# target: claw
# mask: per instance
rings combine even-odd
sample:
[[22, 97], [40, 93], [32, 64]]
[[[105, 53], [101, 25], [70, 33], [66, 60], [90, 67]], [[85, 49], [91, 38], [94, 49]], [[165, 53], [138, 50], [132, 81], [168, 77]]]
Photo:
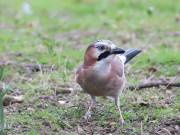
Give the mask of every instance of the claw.
[[125, 124], [125, 123], [124, 119], [123, 119], [119, 121], [120, 126], [122, 126], [122, 128]]
[[91, 119], [91, 112], [90, 111], [86, 112], [86, 113], [83, 118], [84, 118], [85, 121], [87, 121]]
[[95, 96], [91, 96], [91, 100], [92, 98], [91, 103], [86, 113], [83, 118], [84, 118], [85, 121], [87, 121], [91, 119], [91, 116], [92, 112], [91, 111], [96, 101], [95, 98]]

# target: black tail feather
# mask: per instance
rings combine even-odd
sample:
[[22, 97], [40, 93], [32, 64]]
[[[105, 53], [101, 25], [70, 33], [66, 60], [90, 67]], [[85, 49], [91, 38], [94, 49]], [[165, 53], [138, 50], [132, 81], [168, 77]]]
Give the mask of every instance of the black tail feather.
[[125, 64], [128, 62], [134, 57], [142, 51], [138, 49], [129, 49], [127, 50], [126, 51], [124, 54], [126, 58]]

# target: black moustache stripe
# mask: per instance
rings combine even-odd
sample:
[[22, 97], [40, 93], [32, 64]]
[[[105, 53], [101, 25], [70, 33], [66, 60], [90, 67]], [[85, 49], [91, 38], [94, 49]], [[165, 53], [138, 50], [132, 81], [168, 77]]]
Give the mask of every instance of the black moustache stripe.
[[97, 60], [99, 61], [109, 56], [110, 54], [110, 52], [108, 51], [106, 51], [101, 54], [99, 56]]

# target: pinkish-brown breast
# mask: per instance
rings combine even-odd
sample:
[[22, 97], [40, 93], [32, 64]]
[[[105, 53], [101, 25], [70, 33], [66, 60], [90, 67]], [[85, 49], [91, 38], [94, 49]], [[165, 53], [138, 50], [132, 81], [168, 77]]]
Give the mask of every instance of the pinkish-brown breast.
[[125, 81], [124, 72], [123, 66], [120, 60], [114, 57], [106, 70], [104, 70], [104, 76], [99, 76], [96, 72], [93, 66], [84, 67], [82, 66], [78, 74], [77, 81], [84, 90], [86, 92], [92, 95], [97, 96], [113, 96], [117, 95], [124, 85]]

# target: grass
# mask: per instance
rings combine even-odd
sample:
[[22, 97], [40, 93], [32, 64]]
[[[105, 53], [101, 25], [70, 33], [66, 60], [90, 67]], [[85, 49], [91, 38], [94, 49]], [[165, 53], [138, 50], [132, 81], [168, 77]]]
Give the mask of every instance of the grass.
[[[74, 72], [83, 60], [83, 53], [88, 45], [98, 39], [107, 39], [111, 40], [123, 48], [141, 48], [144, 52], [135, 58], [130, 64], [126, 66], [126, 73], [128, 82], [132, 84], [136, 84], [150, 78], [148, 77], [173, 80], [176, 76], [178, 82], [178, 76], [180, 72], [179, 36], [173, 36], [173, 33], [179, 31], [179, 23], [178, 19], [180, 14], [180, 2], [177, 0], [172, 1], [166, 0], [162, 1], [158, 0], [125, 1], [91, 0], [68, 0], [64, 1], [54, 0], [53, 2], [49, 0], [28, 1], [32, 10], [32, 15], [26, 15], [22, 10], [22, 5], [25, 0], [0, 0], [0, 62], [10, 62], [17, 63], [4, 66], [0, 66], [0, 83], [5, 83], [10, 85], [13, 89], [8, 93], [14, 95], [18, 95], [19, 91], [26, 98], [23, 104], [15, 104], [5, 107], [6, 119], [8, 125], [7, 134], [26, 134], [30, 135], [49, 134], [76, 134], [80, 132], [88, 134], [93, 130], [94, 134], [105, 134], [109, 133], [116, 134], [139, 134], [141, 131], [141, 124], [143, 124], [143, 132], [148, 133], [154, 133], [162, 121], [176, 118], [179, 114], [178, 89], [174, 88], [170, 90], [172, 99], [168, 97], [167, 91], [160, 88], [156, 89], [149, 89], [141, 91], [126, 91], [121, 98], [121, 107], [127, 124], [123, 128], [118, 125], [118, 114], [112, 101], [98, 98], [98, 104], [92, 119], [90, 123], [83, 123], [81, 119], [85, 112], [89, 98], [86, 94], [79, 92], [80, 87], [76, 87], [74, 80]], [[56, 95], [55, 89], [60, 89], [59, 85], [69, 84], [76, 92], [72, 94], [64, 94]], [[32, 64], [34, 63], [49, 66], [49, 68], [43, 69], [39, 72], [33, 72], [26, 67], [21, 66], [21, 64]], [[58, 104], [58, 100], [69, 101], [64, 105]], [[139, 103], [138, 98], [143, 102], [148, 104], [144, 106]], [[56, 70], [50, 70], [54, 64]], [[48, 98], [41, 98], [46, 95]], [[167, 99], [170, 103], [165, 103]]]

